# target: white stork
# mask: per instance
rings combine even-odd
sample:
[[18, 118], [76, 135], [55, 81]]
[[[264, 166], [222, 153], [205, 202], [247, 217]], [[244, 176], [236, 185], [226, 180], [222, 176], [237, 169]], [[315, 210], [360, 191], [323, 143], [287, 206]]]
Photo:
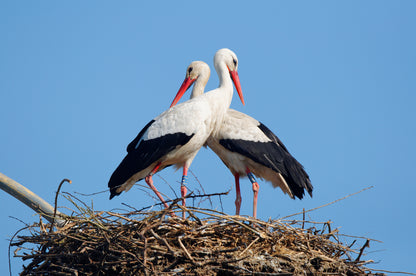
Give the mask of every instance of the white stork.
[[[253, 217], [256, 217], [257, 209], [257, 201], [259, 186], [254, 176], [255, 175], [272, 183], [273, 187], [279, 187], [293, 199], [297, 197], [302, 200], [305, 189], [312, 196], [313, 185], [312, 186], [308, 175], [301, 164], [289, 153], [287, 149], [277, 136], [264, 125], [255, 119], [245, 114], [229, 108], [225, 115], [221, 128], [211, 134], [207, 141], [207, 145], [215, 152], [229, 169], [235, 177], [236, 193], [236, 214], [239, 215], [241, 203], [241, 198], [239, 180], [240, 176], [247, 176], [251, 182], [254, 194], [253, 205]], [[196, 61], [191, 63], [186, 72], [186, 79], [189, 85], [186, 89], [194, 82], [191, 99], [199, 98], [204, 93], [204, 89], [210, 75], [210, 70], [208, 65], [201, 61]]]
[[[233, 81], [241, 100], [244, 102], [237, 70], [238, 62], [236, 55], [230, 49], [219, 49], [214, 56], [214, 65], [218, 73], [220, 84], [218, 88], [173, 107], [164, 112], [152, 120], [141, 130], [137, 136], [127, 147], [127, 155], [112, 174], [108, 184], [110, 191], [110, 199], [124, 191], [128, 191], [136, 182], [144, 178], [146, 182], [167, 208], [168, 206], [161, 195], [153, 184], [152, 176], [157, 172], [172, 164], [178, 168], [183, 167], [183, 174], [181, 184], [181, 195], [183, 199], [183, 205], [185, 205], [185, 198], [187, 190], [185, 184], [188, 169], [197, 153], [211, 134], [221, 127], [222, 121], [231, 103], [233, 92]], [[187, 78], [180, 87], [176, 97], [180, 98], [193, 81]]]

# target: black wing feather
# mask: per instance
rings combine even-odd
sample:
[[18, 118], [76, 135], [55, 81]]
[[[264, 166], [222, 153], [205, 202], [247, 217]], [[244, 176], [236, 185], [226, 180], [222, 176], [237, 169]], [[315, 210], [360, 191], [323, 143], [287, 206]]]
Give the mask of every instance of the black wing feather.
[[264, 125], [260, 123], [259, 127], [262, 131], [272, 142], [255, 142], [238, 139], [223, 139], [219, 141], [222, 146], [231, 151], [239, 153], [251, 159], [255, 162], [267, 167], [282, 175], [291, 190], [293, 195], [301, 199], [304, 194], [304, 188], [312, 196], [313, 185], [312, 186], [308, 175], [301, 164], [290, 154], [285, 146], [279, 138], [269, 129]]
[[131, 141], [127, 147], [127, 152], [130, 152], [134, 150], [137, 144], [142, 137], [143, 135], [147, 130], [155, 121], [156, 120], [151, 120], [139, 133], [133, 140], [132, 143]]
[[142, 141], [136, 149], [137, 142], [138, 142], [146, 131], [154, 121], [152, 121], [148, 124], [147, 124], [134, 140], [128, 145], [127, 149], [128, 153], [113, 173], [109, 181], [108, 186], [110, 189], [110, 199], [119, 194], [121, 194], [116, 192], [117, 188], [124, 183], [135, 174], [146, 168], [179, 146], [185, 145], [192, 138], [194, 134], [190, 135], [186, 135], [185, 133], [179, 133], [169, 134], [153, 139]]

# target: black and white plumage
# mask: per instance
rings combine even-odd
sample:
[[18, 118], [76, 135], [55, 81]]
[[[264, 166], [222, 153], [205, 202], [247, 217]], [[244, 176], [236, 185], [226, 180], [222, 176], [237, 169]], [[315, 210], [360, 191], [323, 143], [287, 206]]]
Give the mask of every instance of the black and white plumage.
[[[127, 154], [111, 177], [109, 182], [110, 192], [110, 199], [124, 191], [128, 191], [135, 182], [139, 181], [149, 175], [151, 171], [161, 160], [165, 155], [172, 152], [177, 148], [187, 144], [194, 135], [194, 133], [186, 134], [188, 133], [180, 132], [170, 134], [166, 134], [152, 138], [152, 131], [149, 136], [148, 130], [153, 131], [158, 129], [157, 118], [150, 121], [127, 147]], [[164, 166], [158, 167], [158, 171], [171, 164], [163, 164]], [[135, 178], [131, 177], [138, 174]], [[176, 157], [180, 159], [178, 155]], [[134, 180], [138, 177], [138, 180]]]
[[[215, 54], [214, 64], [219, 76], [220, 84], [218, 88], [206, 93], [200, 97], [195, 98], [174, 106], [161, 114], [147, 124], [127, 147], [127, 154], [110, 178], [108, 185], [110, 189], [110, 199], [124, 191], [128, 191], [136, 182], [145, 178], [146, 182], [166, 206], [164, 199], [153, 185], [152, 175], [166, 167], [172, 165], [183, 168], [183, 176], [181, 184], [181, 194], [184, 199], [186, 194], [185, 179], [187, 171], [198, 151], [205, 143], [208, 137], [221, 126], [224, 115], [230, 106], [233, 92], [233, 80], [242, 101], [243, 101], [241, 88], [237, 72], [237, 57], [230, 49], [221, 49]], [[175, 99], [180, 98], [192, 82], [186, 78]]]
[[[284, 145], [275, 134], [264, 125], [255, 119], [245, 114], [229, 108], [225, 115], [221, 128], [211, 134], [206, 143], [220, 158], [233, 174], [235, 178], [237, 198], [235, 203], [236, 205], [236, 214], [240, 213], [241, 197], [239, 183], [240, 176], [248, 176], [253, 186], [254, 195], [253, 206], [253, 216], [256, 217], [257, 209], [257, 197], [259, 186], [253, 175], [257, 176], [271, 182], [274, 187], [280, 187], [284, 193], [288, 194], [293, 199], [296, 197], [302, 199], [306, 190], [311, 196], [313, 188], [308, 175], [301, 164], [292, 156]], [[194, 99], [203, 95], [204, 89], [210, 75], [209, 67], [206, 63], [199, 61], [191, 63], [187, 70], [187, 78], [195, 80], [191, 98]]]

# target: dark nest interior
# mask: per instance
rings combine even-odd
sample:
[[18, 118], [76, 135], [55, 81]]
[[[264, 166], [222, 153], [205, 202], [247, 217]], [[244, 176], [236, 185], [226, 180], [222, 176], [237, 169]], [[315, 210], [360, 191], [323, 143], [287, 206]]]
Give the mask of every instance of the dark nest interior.
[[[22, 275], [380, 275], [365, 267], [371, 260], [362, 260], [364, 250], [372, 240], [366, 238], [343, 235], [336, 229], [331, 229], [331, 222], [317, 222], [305, 220], [305, 214], [301, 220], [284, 219], [265, 221], [242, 216], [231, 216], [214, 210], [189, 207], [185, 209], [186, 219], [181, 219], [183, 210], [178, 204], [173, 203], [170, 210], [154, 211], [140, 211], [136, 210], [124, 213], [96, 211], [69, 195], [67, 197], [76, 207], [72, 215], [65, 218], [66, 224], [62, 227], [56, 228], [42, 221], [26, 227], [23, 236], [19, 231], [11, 241], [15, 256], [29, 262], [23, 266]], [[349, 238], [349, 244], [340, 241], [345, 238]], [[172, 212], [177, 213], [175, 217], [170, 216]]]

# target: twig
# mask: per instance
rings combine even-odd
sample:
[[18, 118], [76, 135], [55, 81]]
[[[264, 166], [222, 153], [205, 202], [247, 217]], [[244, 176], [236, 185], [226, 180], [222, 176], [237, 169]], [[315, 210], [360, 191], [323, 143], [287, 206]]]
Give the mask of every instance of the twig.
[[12, 276], [11, 263], [11, 257], [10, 255], [11, 251], [10, 253], [11, 245], [13, 240], [16, 236], [18, 233], [31, 227], [32, 226], [27, 226], [19, 230], [11, 237], [8, 248], [8, 260], [9, 270], [10, 276]]
[[[369, 189], [373, 188], [375, 186], [369, 186], [371, 187], [367, 187], [359, 191], [348, 195], [344, 197], [331, 202], [317, 207], [315, 208], [310, 209], [306, 211], [306, 213], [311, 212], [324, 207], [328, 206], [345, 199], [349, 197], [353, 196], [362, 192]], [[294, 216], [304, 213], [304, 211], [290, 215], [286, 216], [280, 219], [285, 219]]]
[[155, 233], [153, 229], [150, 229], [150, 231], [155, 238], [163, 242], [168, 249], [170, 253], [171, 252], [174, 256], [175, 254], [175, 252], [169, 244], [165, 238], [161, 238], [157, 233]]
[[[220, 201], [221, 211], [224, 212], [223, 206], [222, 199], [221, 195], [218, 196]], [[227, 193], [228, 195], [228, 192]]]
[[305, 217], [305, 208], [303, 208], [303, 218], [302, 225], [302, 229], [304, 229]]
[[259, 237], [258, 237], [250, 243], [247, 247], [248, 248], [246, 248], [238, 255], [240, 256], [244, 255], [245, 252], [256, 242], [261, 238]]
[[356, 259], [355, 262], [359, 262], [360, 259], [362, 255], [365, 248], [370, 246], [369, 245], [370, 240], [368, 239], [367, 239], [363, 246], [361, 248], [359, 252], [359, 254]]
[[[201, 197], [206, 197], [217, 196], [228, 195], [229, 191], [225, 192], [215, 193], [210, 194], [196, 195], [194, 195], [189, 194], [184, 198], [189, 199]], [[140, 212], [144, 210], [149, 209], [155, 206], [159, 206], [164, 204], [162, 203], [157, 203], [152, 205], [144, 207], [138, 210]], [[177, 199], [168, 200], [164, 201], [168, 204], [178, 200], [182, 200], [182, 198], [175, 198]]]
[[107, 213], [112, 216], [120, 218], [129, 222], [135, 222], [135, 220], [125, 217], [117, 213], [111, 212], [108, 211]]
[[405, 272], [397, 271], [393, 271], [378, 269], [372, 269], [370, 270], [376, 272], [376, 271], [389, 273], [396, 274], [401, 274], [412, 275], [416, 275], [416, 273]]
[[109, 189], [105, 189], [107, 190], [104, 190], [92, 193], [82, 193], [75, 191], [72, 193], [77, 194], [83, 196], [87, 196], [85, 197], [90, 196], [97, 195], [99, 194], [106, 193], [110, 190]]
[[[227, 220], [232, 221], [237, 224], [251, 231], [262, 238], [267, 238], [267, 236], [251, 227], [239, 221], [232, 216], [224, 215], [219, 215], [211, 214], [201, 211], [197, 210], [199, 209], [194, 209], [194, 212], [197, 212], [203, 214], [209, 215]], [[191, 207], [190, 208], [191, 210]]]
[[[178, 196], [174, 188], [170, 185], [168, 181], [167, 181], [159, 174], [156, 175], [166, 183], [164, 184], [167, 184], [170, 189], [173, 193], [176, 198], [178, 198]], [[161, 195], [165, 196], [164, 194]], [[179, 183], [178, 180], [177, 183]]]
[[351, 238], [361, 239], [365, 239], [376, 242], [380, 243], [384, 243], [381, 241], [376, 239], [368, 238], [362, 236], [358, 236], [343, 234], [339, 234], [337, 235]]
[[55, 221], [57, 210], [57, 206], [58, 196], [61, 188], [64, 182], [68, 182], [70, 185], [72, 182], [72, 181], [66, 178], [62, 180], [59, 185], [55, 196], [54, 207], [54, 211], [50, 227], [49, 232], [51, 232], [53, 228]]
[[143, 264], [146, 268], [147, 260], [147, 247], [148, 249], [147, 244], [147, 238], [143, 235], [141, 235], [141, 239], [142, 238], [144, 242], [143, 255]]
[[[193, 176], [199, 185], [202, 190], [205, 195], [206, 193], [203, 186], [197, 177], [190, 168], [189, 171]], [[213, 204], [212, 201], [210, 197], [208, 197], [208, 200], [210, 201], [210, 205], [212, 208]]]
[[14, 219], [20, 222], [28, 227], [29, 225], [27, 223], [20, 219], [13, 216], [9, 216], [9, 218]]
[[194, 259], [192, 257], [189, 253], [185, 246], [184, 245], [181, 240], [184, 237], [180, 236], [182, 237], [178, 237], [178, 240], [179, 244], [184, 251], [186, 255], [191, 261], [193, 263], [195, 263]]
[[123, 205], [131, 209], [136, 212], [141, 212], [139, 210], [134, 207], [130, 205], [125, 203], [120, 203]]

